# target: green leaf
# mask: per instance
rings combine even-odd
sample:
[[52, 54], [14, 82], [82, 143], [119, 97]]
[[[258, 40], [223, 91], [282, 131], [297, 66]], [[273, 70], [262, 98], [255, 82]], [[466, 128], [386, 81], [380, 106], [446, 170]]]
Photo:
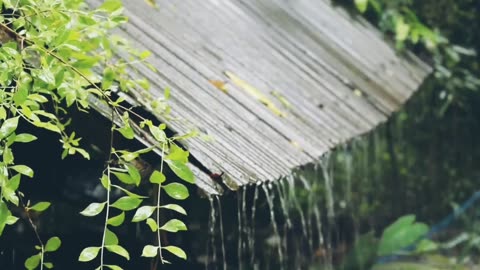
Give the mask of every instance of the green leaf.
[[397, 17], [396, 21], [395, 22], [395, 38], [396, 40], [401, 42], [406, 40], [409, 34], [410, 30], [410, 25], [406, 23], [405, 22], [403, 17]]
[[16, 223], [16, 222], [20, 219], [14, 216], [8, 216], [6, 222], [7, 225], [12, 225]]
[[2, 106], [0, 106], [0, 120], [5, 120], [7, 116], [7, 114], [5, 108]]
[[20, 174], [16, 174], [15, 176], [11, 177], [11, 178], [6, 185], [6, 188], [8, 188], [12, 190], [17, 190], [20, 184], [21, 176]]
[[112, 252], [121, 256], [129, 260], [130, 258], [128, 251], [126, 250], [122, 247], [118, 245], [106, 245], [105, 247], [111, 252]]
[[139, 222], [145, 220], [151, 216], [156, 209], [156, 207], [150, 206], [143, 206], [139, 208], [138, 208], [132, 220], [132, 222]]
[[41, 253], [34, 255], [28, 258], [25, 262], [25, 264], [24, 264], [27, 269], [30, 270], [36, 269], [40, 263], [41, 257]]
[[165, 182], [166, 178], [164, 174], [162, 172], [155, 170], [150, 176], [149, 181], [154, 184], [163, 184], [161, 183]]
[[117, 172], [112, 172], [119, 180], [120, 181], [126, 184], [132, 185], [137, 183], [136, 182], [129, 174], [128, 174]]
[[171, 220], [170, 220], [161, 227], [159, 228], [162, 230], [175, 233], [175, 232], [182, 231], [186, 231], [187, 229], [186, 225], [181, 221], [177, 219], [173, 219]]
[[35, 211], [40, 212], [44, 211], [50, 207], [51, 203], [49, 202], [40, 202], [28, 208]]
[[33, 142], [31, 141], [37, 140], [37, 137], [31, 134], [25, 133], [20, 134], [16, 135], [15, 140], [15, 142], [26, 143]]
[[61, 245], [61, 241], [60, 238], [56, 237], [51, 237], [47, 242], [45, 246], [45, 252], [53, 252], [57, 250], [58, 250]]
[[143, 247], [142, 255], [140, 256], [145, 257], [152, 258], [156, 256], [158, 253], [158, 251], [159, 247], [151, 245], [147, 245]]
[[95, 216], [101, 213], [103, 210], [106, 204], [106, 202], [102, 202], [104, 203], [92, 203], [87, 206], [84, 210], [80, 212], [81, 215], [88, 216]]
[[124, 137], [127, 139], [134, 139], [135, 135], [135, 134], [133, 130], [130, 126], [126, 125], [120, 128], [117, 128], [117, 129], [122, 135]]
[[176, 256], [185, 260], [187, 259], [187, 255], [186, 254], [181, 248], [174, 246], [167, 246], [162, 248], [168, 251]]
[[8, 217], [11, 216], [11, 213], [8, 208], [5, 202], [1, 201], [0, 202], [0, 236], [1, 236], [6, 225], [7, 225]]
[[185, 164], [188, 162], [189, 152], [184, 150], [180, 147], [175, 144], [171, 144], [169, 151], [170, 151], [168, 155], [167, 155], [165, 159], [168, 160], [174, 161], [178, 161]]
[[87, 262], [92, 260], [96, 258], [101, 248], [102, 247], [88, 247], [84, 249], [81, 252], [78, 260], [81, 262]]
[[48, 269], [52, 269], [54, 267], [53, 263], [48, 262], [44, 262], [44, 266]]
[[368, 4], [368, 0], [354, 0], [355, 4], [355, 5], [360, 12], [363, 13], [367, 10]]
[[6, 146], [3, 153], [3, 160], [4, 164], [12, 164], [14, 162], [14, 158], [12, 150], [7, 146]]
[[114, 233], [107, 228], [105, 232], [105, 245], [118, 245], [119, 241], [118, 238], [115, 233]]
[[107, 224], [111, 225], [112, 226], [117, 227], [124, 223], [125, 217], [125, 212], [121, 212], [119, 215], [112, 217], [108, 219]]
[[112, 270], [122, 270], [124, 269], [116, 265], [105, 265], [103, 266], [107, 267]]
[[154, 124], [149, 124], [151, 125], [148, 125], [150, 132], [152, 135], [157, 141], [161, 143], [166, 142], [167, 138], [165, 132], [158, 127], [153, 125]]
[[189, 194], [188, 190], [183, 184], [177, 183], [171, 183], [167, 185], [162, 187], [168, 195], [172, 198], [179, 200], [183, 200], [187, 198], [188, 198]]
[[383, 233], [379, 245], [378, 251], [378, 255], [381, 256], [391, 255], [396, 253], [400, 251], [404, 248], [415, 243], [417, 241], [428, 232], [428, 226], [422, 223], [415, 223], [415, 215], [408, 215], [398, 219], [398, 220], [386, 228]]
[[150, 228], [153, 231], [151, 232], [156, 232], [158, 229], [159, 228], [158, 225], [154, 219], [150, 218], [149, 217], [146, 221], [146, 223]]
[[193, 173], [190, 169], [186, 164], [179, 161], [173, 160], [166, 160], [166, 162], [169, 166], [172, 171], [180, 178], [185, 181], [189, 183], [195, 183], [195, 178]]
[[32, 178], [34, 175], [34, 174], [33, 170], [29, 167], [25, 165], [14, 165], [16, 166], [11, 166], [10, 169], [12, 169], [16, 171], [21, 174], [25, 175]]
[[181, 214], [186, 215], [187, 215], [187, 214], [186, 210], [182, 207], [176, 204], [169, 204], [165, 205], [162, 205], [161, 208], [163, 208], [175, 211]]
[[110, 206], [124, 211], [128, 211], [132, 210], [136, 208], [141, 204], [142, 200], [142, 199], [130, 197], [129, 196], [125, 196], [120, 198]]
[[107, 0], [103, 2], [103, 3], [98, 9], [112, 13], [117, 10], [121, 8], [122, 8], [122, 4], [121, 0]]
[[0, 140], [5, 138], [11, 134], [15, 131], [18, 125], [19, 116], [11, 118], [10, 118], [4, 121], [4, 122], [0, 128]]
[[134, 182], [137, 187], [140, 184], [141, 180], [141, 176], [138, 170], [135, 166], [128, 164], [127, 166], [128, 170], [128, 174], [130, 175]]

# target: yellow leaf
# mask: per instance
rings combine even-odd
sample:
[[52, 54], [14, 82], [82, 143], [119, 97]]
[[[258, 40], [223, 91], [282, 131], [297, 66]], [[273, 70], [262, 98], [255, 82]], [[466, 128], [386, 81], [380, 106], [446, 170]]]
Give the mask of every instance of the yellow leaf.
[[210, 83], [218, 89], [225, 93], [228, 93], [228, 91], [226, 87], [226, 82], [218, 80], [209, 80]]
[[155, 0], [145, 0], [146, 3], [155, 8], [157, 8], [157, 5]]
[[245, 91], [267, 107], [268, 108], [275, 114], [280, 117], [285, 117], [286, 115], [281, 110], [277, 108], [275, 104], [270, 100], [262, 93], [257, 89], [246, 82], [242, 80], [234, 74], [228, 71], [225, 71], [225, 75], [236, 85]]
[[284, 96], [280, 93], [276, 91], [271, 91], [271, 94], [280, 101], [281, 104], [287, 109], [292, 109], [292, 107], [291, 103], [287, 100], [285, 96]]

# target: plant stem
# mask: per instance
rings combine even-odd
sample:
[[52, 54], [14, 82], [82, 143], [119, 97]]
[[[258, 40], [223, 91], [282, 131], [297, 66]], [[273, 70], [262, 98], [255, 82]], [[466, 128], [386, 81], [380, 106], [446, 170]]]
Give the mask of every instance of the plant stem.
[[[161, 189], [161, 184], [158, 184], [157, 199], [157, 206], [156, 204], [157, 209], [156, 216], [156, 220], [157, 226], [159, 226], [160, 222], [160, 209]], [[163, 265], [164, 263], [164, 262], [162, 254], [161, 235], [160, 229], [158, 227], [157, 231], [157, 236], [159, 251], [159, 255], [160, 261]], [[164, 156], [165, 150], [165, 143], [163, 143], [162, 146], [162, 151], [160, 168], [160, 172], [163, 173]]]
[[108, 180], [107, 191], [106, 210], [104, 227], [103, 232], [101, 249], [100, 260], [100, 269], [103, 269], [104, 263], [104, 250], [106, 238], [106, 232], [107, 230], [110, 206], [110, 191], [111, 187], [110, 182], [110, 166], [107, 166], [107, 176]]

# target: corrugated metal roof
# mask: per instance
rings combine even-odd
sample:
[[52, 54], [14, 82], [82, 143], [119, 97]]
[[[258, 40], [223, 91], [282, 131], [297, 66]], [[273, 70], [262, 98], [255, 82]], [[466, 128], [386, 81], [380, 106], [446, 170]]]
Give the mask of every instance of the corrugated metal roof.
[[[139, 71], [152, 82], [151, 96], [162, 96], [165, 87], [170, 87], [172, 94], [170, 102], [173, 120], [158, 118], [167, 122], [170, 128], [180, 133], [195, 127], [211, 136], [212, 142], [198, 138], [189, 139], [185, 144], [192, 156], [211, 172], [224, 172], [237, 185], [277, 179], [290, 173], [293, 168], [314, 161], [331, 148], [353, 137], [366, 132], [381, 122], [408, 99], [429, 72], [429, 67], [409, 53], [399, 57], [378, 31], [362, 19], [354, 19], [342, 9], [334, 7], [327, 0], [158, 0], [159, 10], [137, 1], [124, 1], [125, 11], [130, 21], [120, 32], [135, 42], [136, 46], [150, 50], [154, 54], [150, 62], [159, 70], [158, 74], [140, 66]], [[209, 192], [216, 192], [207, 174], [192, 165], [197, 177], [198, 185]], [[131, 92], [133, 99], [142, 104], [149, 104], [139, 90]], [[227, 89], [225, 93], [212, 84], [212, 80]]]

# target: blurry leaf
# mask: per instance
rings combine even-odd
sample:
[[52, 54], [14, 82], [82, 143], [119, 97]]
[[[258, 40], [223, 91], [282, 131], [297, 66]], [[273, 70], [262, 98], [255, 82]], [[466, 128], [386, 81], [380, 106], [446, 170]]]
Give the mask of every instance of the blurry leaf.
[[61, 245], [61, 241], [60, 238], [56, 237], [51, 237], [47, 242], [45, 246], [45, 251], [48, 252], [53, 252], [57, 250], [58, 250]]
[[157, 8], [157, 5], [155, 0], [145, 0], [146, 3], [155, 8]]
[[181, 248], [174, 246], [167, 246], [165, 247], [161, 247], [166, 250], [167, 250], [176, 256], [185, 260], [187, 259], [187, 255], [186, 254]]
[[181, 221], [177, 219], [173, 219], [171, 220], [170, 220], [161, 227], [159, 228], [162, 230], [175, 233], [175, 232], [182, 231], [186, 231], [187, 229], [186, 225]]
[[360, 12], [363, 13], [367, 10], [368, 4], [368, 0], [354, 0], [355, 4], [355, 5]]
[[128, 261], [130, 258], [128, 251], [122, 247], [118, 245], [105, 245], [106, 249], [110, 251], [127, 259]]
[[50, 202], [40, 202], [30, 207], [29, 208], [29, 209], [39, 212], [41, 212], [47, 209], [51, 204]]
[[155, 257], [158, 253], [158, 247], [150, 245], [145, 245], [143, 249], [141, 257], [147, 257], [151, 258]]
[[381, 256], [391, 255], [400, 252], [405, 248], [415, 243], [423, 236], [428, 232], [428, 226], [422, 223], [415, 223], [415, 215], [408, 215], [403, 217], [402, 217], [386, 228], [383, 233], [379, 244], [378, 255]]
[[124, 211], [128, 211], [132, 210], [136, 208], [141, 204], [142, 200], [142, 199], [130, 197], [131, 196], [125, 196], [120, 198], [111, 205], [113, 207]]
[[92, 203], [87, 206], [84, 210], [80, 212], [81, 215], [88, 216], [95, 216], [102, 212], [105, 206], [106, 202], [102, 202], [104, 203]]
[[121, 8], [122, 8], [122, 4], [121, 0], [105, 0], [102, 5], [97, 9], [102, 10], [112, 13], [117, 10]]
[[163, 208], [175, 211], [184, 215], [187, 215], [187, 213], [184, 208], [176, 204], [169, 204], [165, 205], [162, 205], [161, 208]]
[[137, 222], [145, 220], [151, 216], [156, 209], [156, 207], [150, 206], [143, 206], [139, 208], [138, 208], [132, 220], [132, 222]]
[[92, 260], [96, 258], [101, 248], [99, 247], [88, 247], [84, 249], [83, 249], [79, 256], [79, 259], [77, 259], [81, 262], [87, 262]]
[[171, 183], [167, 185], [162, 187], [170, 197], [179, 200], [183, 200], [187, 198], [188, 198], [189, 194], [188, 190], [183, 184], [177, 183]]
[[406, 23], [405, 22], [403, 17], [397, 17], [395, 24], [395, 32], [396, 36], [395, 37], [396, 40], [402, 42], [406, 40], [409, 34], [410, 30], [410, 25]]

